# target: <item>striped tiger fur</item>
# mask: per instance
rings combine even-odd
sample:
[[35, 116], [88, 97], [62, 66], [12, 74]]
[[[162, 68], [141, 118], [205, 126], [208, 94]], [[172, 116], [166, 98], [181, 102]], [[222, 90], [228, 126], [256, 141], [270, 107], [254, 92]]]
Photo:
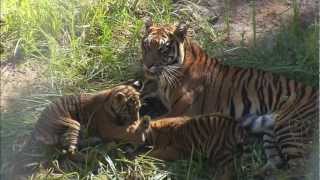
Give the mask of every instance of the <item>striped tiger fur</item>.
[[[158, 85], [157, 95], [161, 100], [168, 110], [168, 113], [162, 117], [189, 116], [218, 112], [239, 119], [247, 115], [266, 115], [290, 107], [286, 116], [281, 119], [281, 123], [277, 122], [279, 118], [275, 119], [274, 125], [276, 129], [286, 129], [291, 128], [291, 126], [285, 127], [293, 121], [296, 127], [317, 126], [318, 122], [318, 91], [311, 87], [296, 81], [287, 79], [283, 76], [274, 74], [257, 69], [235, 67], [223, 64], [216, 59], [209, 57], [202, 48], [190, 39], [187, 35], [187, 26], [181, 22], [178, 26], [170, 25], [154, 25], [151, 19], [146, 21], [146, 32], [142, 39], [141, 45], [143, 58], [142, 59], [143, 70], [146, 81], [156, 81]], [[313, 132], [305, 136], [298, 133], [291, 133], [292, 138], [299, 139], [300, 142], [292, 146], [291, 151], [280, 151], [281, 155], [287, 158], [288, 163], [293, 165], [297, 158], [296, 153], [304, 150], [300, 145], [304, 139], [312, 136]], [[275, 137], [282, 131], [278, 130], [272, 140], [280, 146], [285, 143], [290, 139]], [[271, 163], [273, 160], [268, 159]]]
[[[147, 115], [151, 117], [151, 118], [155, 118], [160, 116], [166, 113], [167, 111], [166, 107], [165, 107], [161, 101], [161, 100], [157, 95], [157, 87], [158, 89], [157, 82], [155, 81], [144, 81], [141, 88], [140, 89], [141, 96], [142, 98], [143, 96], [143, 104], [140, 110], [140, 115]], [[155, 110], [156, 108], [156, 112]]]
[[[288, 160], [289, 159], [299, 158], [298, 163], [299, 167], [290, 171], [291, 175], [295, 174], [303, 179], [304, 175], [310, 173], [310, 166], [313, 166], [307, 161], [312, 161], [314, 157], [310, 154], [314, 150], [312, 146], [318, 141], [317, 136], [312, 134], [318, 127], [314, 124], [309, 124], [313, 121], [307, 119], [303, 124], [297, 123], [294, 118], [292, 121], [286, 121], [292, 114], [291, 110], [294, 103], [289, 106], [285, 107], [280, 111], [264, 115], [256, 116], [258, 115], [247, 115], [238, 120], [239, 125], [243, 128], [250, 129], [250, 132], [256, 134], [261, 134], [263, 137], [263, 146], [265, 150], [266, 156], [269, 161], [267, 165], [263, 169], [256, 173], [256, 177], [263, 177], [270, 176], [275, 168], [286, 167]], [[311, 171], [311, 176], [316, 177], [315, 173]], [[308, 118], [317, 118], [315, 117], [309, 116]], [[282, 156], [288, 154], [291, 156]], [[296, 147], [300, 147], [297, 151]]]
[[130, 131], [143, 134], [145, 145], [150, 145], [154, 147], [148, 155], [163, 160], [170, 160], [185, 159], [197, 152], [205, 155], [209, 160], [210, 165], [214, 169], [218, 171], [216, 179], [233, 179], [234, 174], [234, 158], [241, 153], [245, 146], [247, 139], [247, 132], [242, 128], [233, 120], [229, 117], [218, 114], [208, 114], [193, 117], [183, 116], [167, 118], [163, 118], [151, 121], [149, 116], [144, 116], [132, 126]]
[[[135, 142], [134, 137], [127, 134], [127, 127], [133, 122], [139, 119], [139, 110], [141, 105], [139, 92], [134, 87], [126, 85], [120, 85], [113, 88], [93, 94], [86, 94], [63, 96], [51, 103], [41, 114], [37, 122], [36, 123], [30, 139], [18, 154], [14, 163], [18, 165], [17, 167], [13, 166], [13, 174], [17, 174], [17, 171], [30, 171], [29, 168], [22, 167], [25, 163], [19, 163], [26, 155], [31, 157], [30, 154], [40, 154], [43, 149], [42, 147], [51, 147], [53, 146], [61, 149], [65, 149], [72, 159], [79, 144], [80, 135], [80, 131], [88, 130], [89, 136], [98, 137], [104, 141], [119, 140], [126, 140]], [[27, 159], [26, 157], [26, 161], [33, 162]]]
[[[123, 131], [123, 127], [131, 123], [139, 118], [139, 109], [141, 105], [139, 98], [139, 94], [132, 86], [119, 86], [91, 95], [87, 94], [64, 96], [55, 101], [44, 110], [41, 114], [39, 120], [38, 120], [32, 133], [32, 138], [47, 145], [63, 145], [66, 143], [67, 150], [71, 152], [75, 150], [79, 136], [80, 128], [82, 126], [88, 129], [94, 136], [98, 136], [107, 141], [112, 140], [115, 138], [121, 137]], [[66, 138], [69, 142], [62, 143]], [[62, 134], [66, 133], [70, 136], [68, 137]]]

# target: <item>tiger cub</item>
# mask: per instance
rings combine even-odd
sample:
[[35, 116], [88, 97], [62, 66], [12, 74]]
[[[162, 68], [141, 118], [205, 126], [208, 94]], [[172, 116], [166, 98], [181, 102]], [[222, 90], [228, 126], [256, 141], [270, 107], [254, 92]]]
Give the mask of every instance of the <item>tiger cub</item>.
[[64, 149], [71, 158], [74, 156], [79, 144], [80, 132], [87, 128], [91, 137], [100, 137], [103, 141], [120, 140], [126, 140], [130, 142], [136, 142], [135, 138], [127, 133], [128, 126], [133, 122], [139, 119], [139, 111], [141, 104], [139, 97], [139, 92], [132, 86], [124, 85], [120, 85], [113, 88], [93, 94], [86, 94], [63, 96], [51, 103], [41, 114], [36, 124], [29, 140], [18, 154], [13, 161], [13, 169], [11, 169], [11, 173], [15, 174], [21, 172], [30, 171], [30, 168], [23, 167], [28, 163], [38, 159], [32, 158], [30, 154], [37, 155], [44, 152], [42, 152], [44, 148], [55, 146], [59, 149]]
[[145, 142], [145, 145], [151, 145], [153, 148], [149, 155], [156, 158], [164, 160], [174, 160], [186, 158], [191, 155], [193, 151], [204, 154], [209, 160], [214, 167], [223, 167], [218, 179], [232, 179], [233, 175], [233, 161], [238, 150], [243, 148], [247, 139], [246, 131], [242, 128], [229, 117], [218, 114], [209, 114], [192, 117], [183, 116], [159, 119], [151, 122], [149, 116], [145, 116], [140, 120], [135, 122], [129, 129], [130, 132], [141, 133], [144, 138], [141, 140]]
[[[141, 104], [139, 97], [139, 93], [133, 87], [121, 85], [95, 94], [85, 94], [64, 96], [55, 101], [44, 110], [36, 124], [32, 134], [33, 139], [47, 145], [59, 145], [67, 149], [68, 153], [72, 153], [76, 150], [80, 131], [81, 128], [87, 128], [90, 134], [100, 137], [104, 140], [108, 141], [117, 138], [121, 138], [125, 133], [125, 125], [128, 125], [138, 119], [139, 119], [139, 111]], [[67, 133], [69, 137], [63, 135]]]

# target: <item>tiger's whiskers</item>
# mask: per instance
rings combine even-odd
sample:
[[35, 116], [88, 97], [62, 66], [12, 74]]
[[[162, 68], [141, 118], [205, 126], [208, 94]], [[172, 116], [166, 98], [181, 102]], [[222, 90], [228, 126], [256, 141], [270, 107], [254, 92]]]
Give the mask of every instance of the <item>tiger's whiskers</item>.
[[178, 83], [178, 79], [182, 73], [178, 70], [181, 68], [180, 66], [172, 65], [171, 66], [167, 66], [164, 70], [162, 74], [162, 75], [166, 81], [166, 83], [167, 81], [170, 87], [176, 87], [174, 86]]

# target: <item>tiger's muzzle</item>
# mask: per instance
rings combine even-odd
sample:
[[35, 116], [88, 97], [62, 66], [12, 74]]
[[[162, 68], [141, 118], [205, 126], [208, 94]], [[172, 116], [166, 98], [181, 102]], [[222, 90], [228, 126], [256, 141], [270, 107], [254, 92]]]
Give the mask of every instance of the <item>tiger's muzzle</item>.
[[151, 65], [153, 66], [148, 67], [145, 65], [143, 65], [143, 70], [145, 74], [145, 76], [152, 78], [155, 78], [160, 76], [161, 75], [162, 67], [155, 65]]

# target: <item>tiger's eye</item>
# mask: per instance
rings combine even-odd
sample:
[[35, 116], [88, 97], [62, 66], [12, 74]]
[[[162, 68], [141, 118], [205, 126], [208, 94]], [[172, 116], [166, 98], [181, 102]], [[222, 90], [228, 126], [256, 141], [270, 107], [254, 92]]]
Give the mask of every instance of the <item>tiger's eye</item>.
[[160, 47], [160, 52], [163, 54], [167, 53], [170, 48], [171, 43], [170, 42], [166, 42], [165, 44]]
[[165, 54], [167, 52], [168, 48], [166, 46], [162, 46], [160, 49], [160, 53]]

